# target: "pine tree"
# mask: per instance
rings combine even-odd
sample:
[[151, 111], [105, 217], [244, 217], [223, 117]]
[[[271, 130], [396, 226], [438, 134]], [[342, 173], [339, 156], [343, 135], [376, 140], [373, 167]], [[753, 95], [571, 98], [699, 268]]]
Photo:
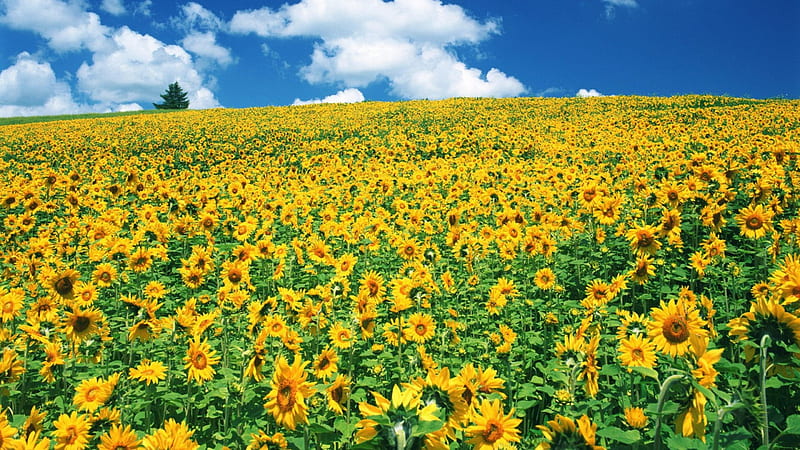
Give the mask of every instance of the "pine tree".
[[161, 94], [161, 98], [165, 101], [160, 104], [153, 103], [154, 107], [158, 109], [185, 109], [189, 107], [188, 95], [179, 85], [177, 81], [168, 86], [168, 88], [165, 94]]

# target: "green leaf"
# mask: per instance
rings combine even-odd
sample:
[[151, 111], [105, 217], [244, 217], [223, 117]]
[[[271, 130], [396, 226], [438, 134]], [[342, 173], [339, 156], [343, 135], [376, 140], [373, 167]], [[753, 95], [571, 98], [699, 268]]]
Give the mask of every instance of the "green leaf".
[[766, 388], [776, 389], [785, 386], [785, 383], [782, 381], [777, 377], [772, 377], [767, 379], [765, 384]]
[[800, 434], [800, 415], [796, 414], [787, 417], [786, 422], [787, 427], [784, 432], [788, 434]]
[[708, 448], [707, 445], [700, 440], [679, 435], [675, 435], [667, 439], [667, 447], [671, 449], [690, 449], [705, 450]]
[[653, 378], [654, 380], [658, 381], [659, 377], [657, 371], [651, 368], [642, 367], [638, 367], [634, 366], [629, 368], [633, 370], [633, 371], [645, 377]]
[[625, 431], [617, 427], [611, 426], [596, 430], [596, 434], [603, 437], [625, 444], [632, 444], [641, 441], [641, 435], [638, 431], [634, 430]]
[[537, 400], [525, 400], [521, 401], [516, 404], [516, 408], [519, 410], [525, 410], [530, 408], [538, 404], [540, 402]]
[[422, 421], [420, 422], [412, 428], [412, 437], [417, 437], [426, 435], [437, 431], [441, 429], [444, 424], [442, 421], [436, 420], [438, 421]]

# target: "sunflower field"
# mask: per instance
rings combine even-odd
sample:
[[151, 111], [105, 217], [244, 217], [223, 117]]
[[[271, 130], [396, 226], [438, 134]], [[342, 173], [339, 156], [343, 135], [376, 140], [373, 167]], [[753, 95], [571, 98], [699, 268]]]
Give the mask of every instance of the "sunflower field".
[[577, 99], [471, 99], [193, 111], [2, 126], [0, 130], [0, 405], [0, 449], [281, 449], [797, 448], [800, 440], [800, 101], [687, 96], [672, 98], [616, 97]]

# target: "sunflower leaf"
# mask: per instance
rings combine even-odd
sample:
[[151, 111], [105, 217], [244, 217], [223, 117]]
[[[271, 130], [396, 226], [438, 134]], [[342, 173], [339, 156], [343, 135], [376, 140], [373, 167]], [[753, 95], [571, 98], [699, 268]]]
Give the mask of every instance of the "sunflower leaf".
[[625, 431], [617, 427], [611, 426], [600, 429], [595, 433], [599, 436], [625, 444], [632, 444], [641, 440], [641, 435], [638, 431], [634, 430]]

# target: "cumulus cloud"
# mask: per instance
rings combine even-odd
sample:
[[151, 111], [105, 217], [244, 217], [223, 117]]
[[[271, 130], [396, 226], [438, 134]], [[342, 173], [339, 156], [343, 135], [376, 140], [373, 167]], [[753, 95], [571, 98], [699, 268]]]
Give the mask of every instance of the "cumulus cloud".
[[107, 51], [94, 53], [91, 64], [83, 63], [77, 71], [78, 87], [94, 100], [101, 102], [125, 102], [157, 100], [167, 85], [177, 80], [189, 94], [190, 107], [200, 109], [220, 106], [218, 102], [203, 84], [202, 77], [192, 64], [192, 58], [181, 46], [167, 45], [149, 35], [143, 35], [133, 31], [126, 27], [122, 27], [112, 36], [113, 46]]
[[118, 16], [126, 13], [126, 10], [122, 0], [103, 0], [100, 7], [102, 10], [112, 15]]
[[[36, 32], [47, 40], [49, 46], [56, 51], [71, 51], [87, 49], [92, 53], [91, 62], [83, 62], [76, 73], [77, 87], [95, 103], [88, 106], [69, 105], [69, 86], [62, 81], [58, 106], [107, 110], [116, 110], [159, 100], [159, 95], [171, 82], [178, 81], [189, 94], [190, 108], [215, 108], [220, 104], [207, 86], [195, 62], [185, 49], [176, 45], [168, 45], [151, 36], [138, 33], [126, 27], [114, 29], [101, 24], [98, 15], [84, 10], [84, 2], [77, 0], [67, 2], [59, 0], [1, 0], [6, 7], [0, 21], [13, 28]], [[230, 55], [203, 36], [194, 36], [186, 42], [198, 53], [224, 62], [229, 60]], [[208, 17], [199, 9], [190, 5], [187, 15], [195, 23], [208, 23]], [[9, 72], [9, 77], [23, 68], [30, 71], [32, 66], [20, 66], [18, 61], [17, 68]], [[39, 73], [45, 73], [39, 62]], [[63, 87], [67, 87], [65, 96]]]
[[181, 42], [185, 49], [201, 57], [210, 59], [221, 66], [226, 66], [233, 62], [233, 58], [229, 49], [221, 46], [216, 43], [216, 35], [211, 32], [192, 32], [185, 37]]
[[604, 95], [595, 89], [591, 89], [587, 90], [588, 89], [580, 88], [575, 95], [578, 97], [584, 98], [589, 97], [599, 97]]
[[218, 30], [223, 26], [224, 22], [220, 19], [212, 12], [196, 2], [189, 2], [181, 7], [181, 16], [176, 19], [179, 25], [189, 30]]
[[88, 107], [75, 104], [68, 84], [57, 79], [49, 63], [36, 61], [27, 51], [17, 55], [16, 63], [0, 72], [0, 117], [40, 115], [62, 114], [89, 109]]
[[365, 98], [360, 90], [353, 88], [348, 88], [326, 97], [322, 99], [301, 100], [298, 98], [294, 100], [293, 105], [301, 105], [325, 103], [353, 103], [365, 101]]
[[79, 3], [75, 2], [68, 3], [58, 0], [4, 0], [5, 8], [5, 14], [0, 18], [0, 22], [5, 24], [14, 29], [34, 31], [46, 39], [51, 48], [60, 52], [78, 50], [84, 48], [94, 51], [100, 50], [107, 40], [107, 36], [111, 30], [107, 27], [102, 25], [97, 14], [84, 11]]
[[485, 73], [476, 68], [470, 68], [456, 57], [451, 48], [460, 45], [474, 45], [499, 32], [499, 23], [493, 20], [481, 22], [469, 17], [459, 5], [443, 5], [439, 0], [396, 0], [390, 3], [379, 0], [302, 0], [294, 5], [285, 5], [276, 11], [266, 8], [236, 12], [228, 26], [232, 33], [252, 33], [262, 37], [308, 37], [317, 39], [309, 64], [301, 69], [301, 76], [310, 83], [343, 84], [348, 87], [362, 87], [376, 81], [386, 79], [395, 95], [406, 98], [441, 98], [457, 96], [503, 97], [521, 95], [526, 89], [520, 81], [494, 67]]

